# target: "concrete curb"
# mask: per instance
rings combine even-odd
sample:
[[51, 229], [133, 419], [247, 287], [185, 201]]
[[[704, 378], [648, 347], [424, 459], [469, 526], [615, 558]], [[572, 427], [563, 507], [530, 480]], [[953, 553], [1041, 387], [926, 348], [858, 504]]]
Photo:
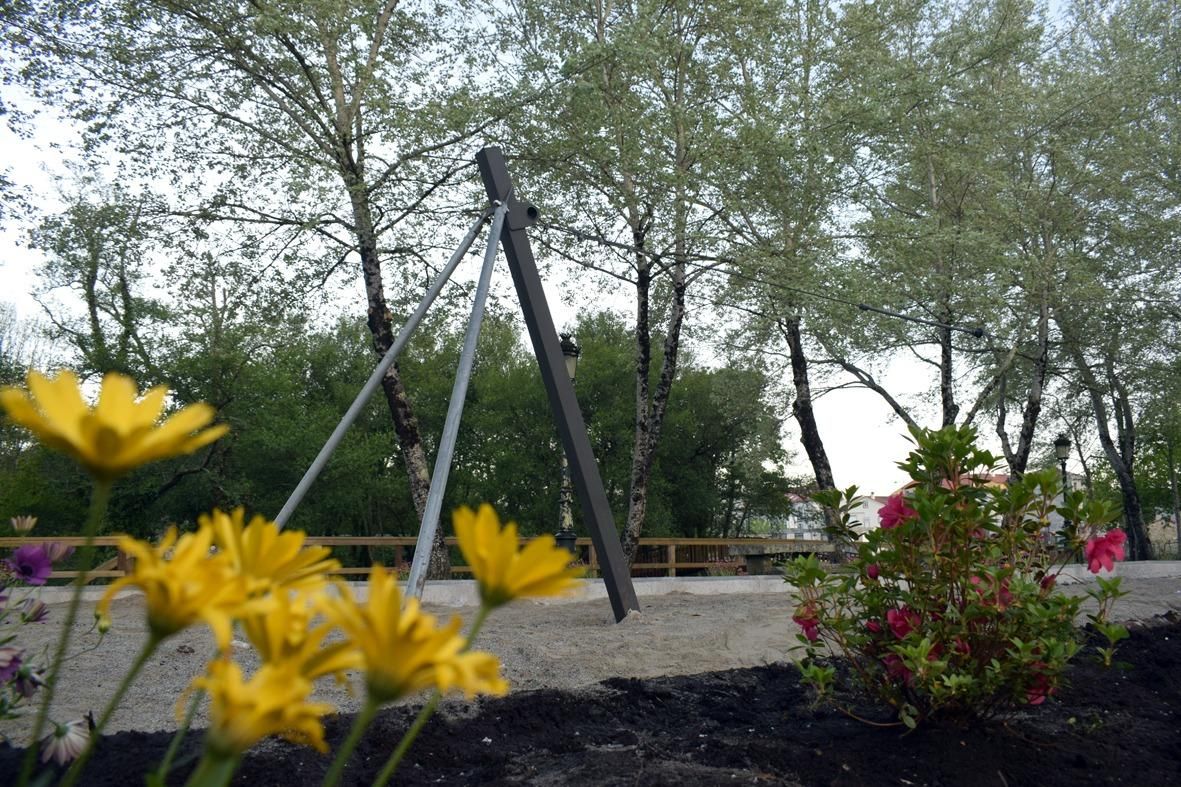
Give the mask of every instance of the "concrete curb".
[[[785, 593], [795, 590], [780, 575], [764, 576], [702, 577], [655, 577], [633, 578], [637, 597], [657, 596], [677, 593], [699, 595]], [[479, 601], [478, 588], [474, 580], [446, 580], [428, 582], [424, 592], [424, 604], [448, 607], [478, 606]], [[1101, 576], [1122, 576], [1131, 579], [1181, 577], [1181, 561], [1147, 561], [1118, 563], [1114, 572], [1102, 572]], [[607, 599], [606, 587], [600, 579], [579, 580], [575, 589], [570, 595], [558, 598], [535, 599], [534, 604], [558, 604]], [[64, 586], [37, 588], [30, 594], [48, 604], [66, 603], [73, 590]], [[1094, 577], [1081, 563], [1065, 566], [1059, 577], [1059, 583], [1063, 585], [1089, 581]], [[96, 603], [105, 591], [102, 586], [83, 589], [83, 601]], [[364, 599], [367, 586], [364, 581], [348, 582], [357, 598]], [[115, 594], [117, 599], [138, 595], [137, 589], [124, 589]]]

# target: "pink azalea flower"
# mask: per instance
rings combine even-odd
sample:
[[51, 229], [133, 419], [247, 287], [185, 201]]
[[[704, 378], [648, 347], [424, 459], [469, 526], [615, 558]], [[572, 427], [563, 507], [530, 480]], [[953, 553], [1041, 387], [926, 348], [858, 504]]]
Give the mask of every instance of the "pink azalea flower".
[[1098, 574], [1102, 568], [1108, 571], [1114, 570], [1114, 562], [1124, 560], [1124, 544], [1126, 540], [1126, 534], [1120, 529], [1113, 529], [1101, 536], [1088, 540], [1085, 549], [1085, 556], [1090, 572]]
[[25, 545], [14, 551], [12, 555], [6, 562], [15, 575], [29, 585], [44, 585], [52, 570], [51, 561], [41, 545]]
[[981, 603], [990, 606], [994, 606], [1000, 611], [1004, 611], [1013, 602], [1013, 596], [1009, 589], [1009, 582], [1007, 578], [1003, 580], [998, 584], [991, 578], [974, 575], [969, 580], [973, 588], [981, 597]]
[[1043, 591], [1049, 591], [1053, 589], [1056, 583], [1057, 574], [1048, 574], [1043, 576], [1039, 583]]
[[896, 654], [890, 653], [883, 658], [883, 663], [889, 677], [895, 680], [900, 680], [908, 685], [911, 682], [913, 674], [909, 669], [905, 667], [900, 657]]
[[880, 574], [879, 566], [876, 564], [868, 564], [865, 569], [868, 579], [875, 581], [877, 580]]
[[906, 505], [901, 492], [890, 497], [887, 502], [878, 512], [881, 529], [891, 529], [917, 516], [917, 512]]
[[918, 628], [920, 622], [920, 618], [918, 614], [904, 605], [902, 608], [897, 610], [893, 609], [887, 611], [887, 622], [894, 635], [899, 639], [903, 639], [912, 631]]
[[798, 616], [793, 616], [793, 620], [802, 628], [805, 638], [810, 641], [815, 641], [818, 637], [818, 621], [813, 618], [802, 618]]
[[[1056, 690], [1051, 685], [1048, 676], [1039, 671], [1035, 671], [1033, 680], [1026, 692], [1026, 699], [1029, 705], [1039, 705], [1043, 703], [1047, 697], [1053, 694]], [[1034, 662], [1030, 667], [1036, 670], [1039, 667], [1047, 666], [1041, 662]]]
[[803, 634], [808, 641], [815, 641], [819, 635], [819, 621], [816, 614], [815, 608], [809, 603], [798, 608], [792, 619], [796, 623], [803, 629]]
[[874, 634], [880, 634], [883, 630], [882, 626], [878, 621], [874, 620], [867, 620], [865, 624], [867, 630]]

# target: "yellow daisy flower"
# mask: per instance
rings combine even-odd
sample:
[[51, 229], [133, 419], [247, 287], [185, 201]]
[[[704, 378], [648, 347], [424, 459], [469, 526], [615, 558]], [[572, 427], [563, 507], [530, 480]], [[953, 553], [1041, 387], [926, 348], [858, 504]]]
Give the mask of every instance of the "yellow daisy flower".
[[163, 639], [201, 620], [211, 627], [218, 645], [223, 651], [229, 648], [233, 615], [245, 600], [243, 584], [223, 555], [209, 555], [214, 533], [208, 526], [179, 537], [176, 527], [171, 527], [157, 546], [128, 537], [121, 537], [118, 548], [135, 558], [134, 572], [110, 583], [95, 611], [104, 625], [109, 625], [109, 606], [116, 593], [126, 586], [138, 587], [144, 592], [149, 628], [154, 636]]
[[240, 618], [243, 630], [264, 663], [284, 663], [290, 665], [305, 679], [313, 680], [332, 673], [342, 680], [344, 671], [361, 667], [361, 657], [349, 642], [341, 641], [322, 645], [333, 626], [325, 622], [311, 624], [315, 612], [313, 606], [319, 600], [302, 594], [281, 594], [272, 595], [266, 603], [258, 605]]
[[322, 752], [328, 752], [321, 719], [335, 710], [331, 704], [307, 702], [314, 684], [289, 665], [281, 663], [266, 663], [247, 681], [236, 663], [226, 659], [214, 659], [208, 666], [206, 675], [196, 678], [191, 685], [190, 689], [203, 689], [210, 697], [210, 723], [206, 745], [220, 756], [237, 757], [267, 735], [279, 735], [293, 742], [309, 745]]
[[362, 605], [355, 600], [348, 586], [340, 582], [338, 598], [324, 598], [324, 612], [329, 621], [340, 627], [360, 653], [366, 675], [366, 687], [371, 699], [382, 704], [432, 686], [442, 692], [459, 689], [469, 697], [479, 694], [503, 695], [509, 687], [499, 674], [499, 662], [491, 653], [465, 652], [465, 638], [459, 634], [460, 620], [456, 616], [446, 627], [438, 628], [434, 616], [422, 612], [417, 599], [403, 599], [395, 578], [380, 566], [374, 566], [370, 573], [367, 602]]
[[510, 521], [502, 529], [498, 516], [490, 505], [483, 503], [477, 513], [464, 505], [453, 513], [453, 524], [461, 552], [479, 585], [483, 602], [490, 607], [498, 606], [516, 598], [534, 596], [551, 596], [563, 594], [574, 586], [573, 580], [583, 574], [580, 568], [570, 567], [571, 557], [568, 551], [557, 546], [552, 535], [544, 535], [532, 540], [519, 550], [517, 524]]
[[32, 370], [27, 377], [28, 391], [12, 386], [0, 389], [0, 403], [13, 421], [27, 428], [46, 445], [73, 457], [97, 480], [108, 482], [143, 464], [192, 452], [216, 440], [229, 430], [224, 424], [205, 428], [214, 418], [214, 408], [202, 403], [188, 406], [160, 422], [168, 390], [164, 385], [153, 388], [140, 397], [134, 381], [121, 374], [109, 373], [104, 377], [97, 405], [91, 407], [83, 398], [76, 376], [65, 370], [52, 379]]
[[235, 571], [245, 579], [247, 595], [253, 597], [282, 589], [313, 590], [324, 586], [327, 582], [326, 573], [340, 568], [339, 561], [329, 558], [331, 551], [327, 546], [305, 546], [306, 534], [301, 531], [280, 531], [279, 525], [257, 514], [244, 526], [244, 509], [239, 507], [229, 515], [217, 509], [208, 515], [201, 515], [198, 520], [200, 526], [212, 528], [218, 549], [226, 555]]

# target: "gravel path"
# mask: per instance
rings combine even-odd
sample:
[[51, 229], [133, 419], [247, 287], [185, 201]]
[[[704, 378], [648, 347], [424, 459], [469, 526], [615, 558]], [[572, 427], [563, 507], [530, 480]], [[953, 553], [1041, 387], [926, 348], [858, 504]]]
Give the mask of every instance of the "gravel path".
[[[643, 612], [616, 625], [607, 600], [549, 604], [519, 602], [497, 611], [486, 624], [477, 647], [498, 654], [514, 690], [548, 687], [566, 689], [595, 684], [610, 677], [645, 677], [680, 675], [774, 663], [787, 659], [798, 629], [790, 620], [794, 599], [789, 593], [702, 595], [674, 594], [641, 598]], [[89, 710], [99, 712], [141, 647], [146, 635], [142, 600], [135, 596], [117, 600], [112, 607], [113, 627], [102, 640], [92, 628], [92, 604], [84, 604], [73, 639], [73, 656], [61, 681], [52, 718], [61, 721], [77, 718]], [[113, 718], [109, 730], [135, 729], [150, 731], [174, 728], [176, 699], [212, 653], [212, 640], [206, 628], [193, 628], [166, 641], [155, 654]], [[1125, 579], [1124, 586], [1131, 594], [1117, 602], [1117, 618], [1147, 621], [1169, 611], [1181, 614], [1181, 578]], [[19, 643], [31, 652], [51, 648], [59, 632], [52, 622], [64, 618], [65, 604], [55, 604], [47, 623], [22, 628]], [[361, 703], [344, 688], [324, 680], [318, 695], [344, 711], [355, 711]], [[24, 719], [0, 724], [0, 734], [17, 737], [31, 722], [31, 712]], [[470, 622], [474, 608], [433, 608], [441, 618], [456, 614]], [[242, 642], [237, 655], [246, 666], [256, 662], [252, 649]], [[1087, 585], [1064, 586], [1065, 593], [1084, 594]]]

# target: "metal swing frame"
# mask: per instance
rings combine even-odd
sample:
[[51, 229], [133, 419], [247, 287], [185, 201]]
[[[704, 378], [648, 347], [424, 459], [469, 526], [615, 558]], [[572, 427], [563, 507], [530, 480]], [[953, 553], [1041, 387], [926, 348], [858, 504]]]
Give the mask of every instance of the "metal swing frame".
[[518, 200], [501, 149], [488, 146], [477, 153], [476, 159], [490, 204], [465, 235], [460, 244], [405, 324], [275, 519], [281, 528], [285, 525], [410, 338], [474, 241], [491, 213], [492, 226], [442, 434], [407, 585], [408, 594], [422, 598], [430, 552], [438, 526], [443, 501], [492, 273], [499, 248], [503, 247], [560, 438], [587, 528], [599, 558], [600, 569], [617, 623], [640, 609], [586, 427], [569, 377], [527, 233], [540, 214], [533, 205]]

